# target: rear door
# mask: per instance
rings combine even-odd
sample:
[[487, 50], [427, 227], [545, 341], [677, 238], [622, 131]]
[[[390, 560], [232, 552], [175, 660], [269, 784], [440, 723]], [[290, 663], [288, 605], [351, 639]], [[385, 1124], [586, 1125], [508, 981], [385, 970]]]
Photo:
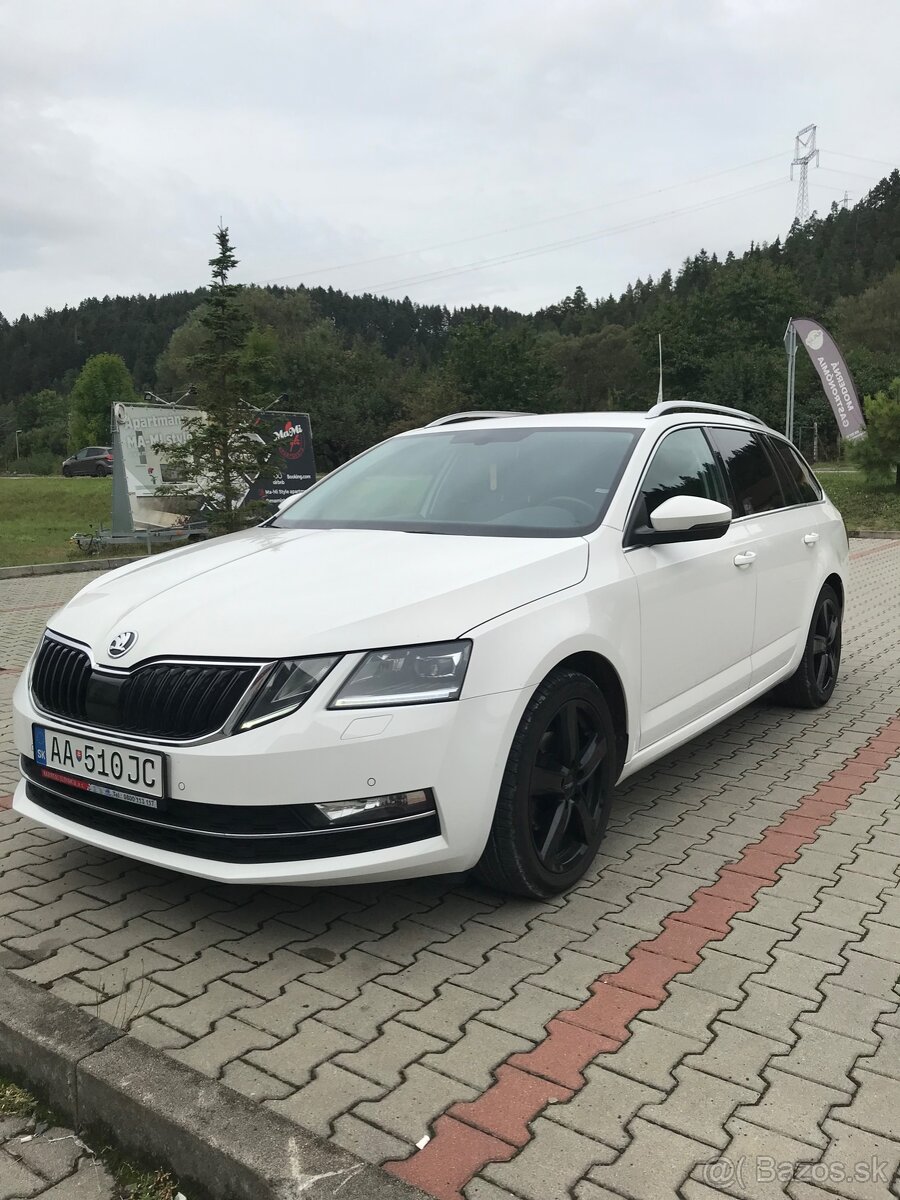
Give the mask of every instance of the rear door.
[[648, 523], [654, 508], [673, 495], [695, 495], [729, 504], [729, 494], [719, 464], [701, 427], [681, 427], [666, 434], [655, 448], [642, 481], [625, 534], [626, 559], [637, 580], [641, 629], [641, 722], [640, 745], [642, 749], [686, 727], [744, 691], [749, 686], [756, 586], [755, 576], [734, 563], [742, 550], [747, 533], [742, 525], [734, 526], [721, 538], [650, 546], [628, 544], [631, 529]]
[[815, 534], [814, 505], [801, 505], [797, 488], [768, 435], [752, 430], [714, 426], [710, 431], [713, 442], [719, 452], [731, 486], [735, 524], [744, 529], [748, 552], [755, 556], [746, 570], [756, 576], [757, 596], [752, 648], [751, 687], [782, 670], [790, 662], [800, 638], [804, 637], [812, 608], [818, 575], [814, 545], [803, 542], [807, 535]]

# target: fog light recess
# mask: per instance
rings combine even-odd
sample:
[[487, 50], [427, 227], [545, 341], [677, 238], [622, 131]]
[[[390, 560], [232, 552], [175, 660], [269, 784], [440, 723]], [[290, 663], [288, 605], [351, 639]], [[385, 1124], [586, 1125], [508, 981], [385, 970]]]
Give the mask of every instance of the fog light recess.
[[395, 820], [400, 818], [426, 815], [435, 811], [434, 797], [430, 789], [366, 797], [359, 799], [326, 802], [313, 805], [326, 819], [330, 826], [359, 824], [383, 820]]

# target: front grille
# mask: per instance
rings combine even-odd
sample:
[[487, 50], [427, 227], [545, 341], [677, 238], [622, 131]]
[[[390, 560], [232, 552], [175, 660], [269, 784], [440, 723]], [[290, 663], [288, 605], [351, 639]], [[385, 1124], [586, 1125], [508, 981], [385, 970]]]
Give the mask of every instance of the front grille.
[[313, 860], [406, 845], [442, 833], [437, 812], [423, 814], [411, 819], [377, 822], [363, 828], [321, 828], [324, 819], [312, 805], [224, 806], [167, 799], [165, 808], [157, 813], [143, 808], [131, 812], [126, 804], [54, 782], [51, 789], [40, 780], [40, 770], [32, 759], [21, 759], [28, 798], [39, 807], [82, 826], [151, 847], [215, 861], [253, 863]]
[[194, 738], [220, 728], [235, 707], [257, 672], [256, 667], [159, 664], [145, 667], [126, 678], [120, 690], [118, 707], [119, 729], [131, 732], [162, 737]]
[[46, 636], [37, 654], [32, 675], [32, 691], [40, 709], [60, 717], [117, 732], [175, 740], [195, 739], [220, 729], [252, 682], [259, 668], [250, 664], [148, 663], [127, 674], [109, 674], [92, 668], [87, 652]]
[[75, 720], [84, 719], [86, 715], [86, 698], [92, 671], [89, 657], [85, 652], [69, 645], [45, 638], [40, 648], [34, 667], [32, 678], [32, 689], [39, 704], [47, 711]]

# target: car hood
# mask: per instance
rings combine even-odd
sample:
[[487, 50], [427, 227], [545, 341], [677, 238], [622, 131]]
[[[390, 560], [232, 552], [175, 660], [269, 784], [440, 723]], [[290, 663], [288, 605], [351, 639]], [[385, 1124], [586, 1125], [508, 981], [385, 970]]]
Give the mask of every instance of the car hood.
[[[580, 582], [588, 566], [588, 544], [582, 539], [451, 536], [375, 530], [292, 530], [257, 528], [116, 569], [92, 582], [50, 620], [51, 629], [91, 645], [96, 662], [127, 667], [157, 655], [280, 657], [365, 649], [454, 638], [498, 615]], [[128, 629], [138, 636], [126, 655], [114, 660], [106, 652], [112, 636]]]

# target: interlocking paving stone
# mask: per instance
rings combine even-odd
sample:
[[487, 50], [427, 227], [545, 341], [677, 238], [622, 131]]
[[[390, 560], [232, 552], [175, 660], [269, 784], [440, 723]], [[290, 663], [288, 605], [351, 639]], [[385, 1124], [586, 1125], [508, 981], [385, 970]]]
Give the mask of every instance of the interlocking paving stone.
[[307, 1083], [318, 1066], [340, 1052], [358, 1048], [359, 1044], [356, 1040], [313, 1019], [305, 1022], [301, 1032], [269, 1049], [251, 1051], [245, 1056], [248, 1062], [286, 1082], [299, 1086]]
[[[0, 955], [16, 957], [15, 936], [43, 958], [17, 966], [55, 992], [212, 1071], [238, 1090], [276, 1107], [373, 1162], [405, 1158], [421, 1135], [448, 1129], [466, 1139], [467, 1200], [624, 1196], [707, 1200], [723, 1193], [693, 1169], [715, 1155], [819, 1156], [826, 1167], [873, 1153], [897, 1166], [894, 1087], [900, 1074], [900, 938], [900, 761], [883, 764], [900, 746], [892, 718], [900, 689], [900, 545], [856, 543], [850, 599], [841, 683], [829, 708], [804, 713], [757, 703], [625, 783], [614, 805], [609, 836], [588, 877], [569, 894], [546, 903], [499, 898], [463, 875], [342, 889], [232, 888], [143, 868], [36, 827], [0, 807]], [[42, 603], [11, 625], [0, 616], [0, 655], [24, 663], [48, 613], [88, 579], [62, 576], [0, 582], [0, 610]], [[529, 1123], [533, 1137], [523, 1148], [441, 1113], [495, 1112], [528, 1074], [535, 1097], [550, 1083], [560, 1097]], [[623, 989], [645, 989], [654, 1005], [615, 1029], [622, 1042], [561, 1017], [586, 1004], [584, 1020], [594, 1023], [596, 981], [619, 972]], [[0, 771], [17, 773], [2, 699], [11, 695], [0, 673]], [[827, 1193], [849, 1197], [887, 1193], [856, 1181]], [[689, 918], [718, 926], [714, 941], [675, 914], [692, 904]], [[754, 908], [729, 916], [726, 901], [754, 900]], [[521, 1137], [520, 1117], [509, 1113], [506, 1137]], [[793, 1200], [813, 1200], [798, 1182], [787, 1190]], [[710, 884], [717, 903], [694, 895]], [[468, 1108], [481, 1094], [498, 1103]]]
[[846, 1092], [772, 1068], [763, 1072], [767, 1086], [764, 1094], [752, 1102], [737, 1109], [734, 1115], [748, 1122], [787, 1136], [791, 1136], [822, 1148], [828, 1143], [818, 1126], [833, 1106], [844, 1104], [849, 1097]]
[[480, 1090], [486, 1090], [491, 1084], [495, 1069], [516, 1053], [526, 1052], [532, 1048], [532, 1043], [526, 1038], [496, 1028], [475, 1019], [467, 1025], [464, 1036], [449, 1048], [426, 1054], [422, 1061], [422, 1065], [447, 1075]]
[[704, 1028], [705, 1038], [690, 1037], [680, 1032], [648, 1024], [644, 1019], [638, 1018], [632, 1024], [632, 1034], [628, 1041], [603, 1064], [612, 1072], [666, 1090], [675, 1085], [676, 1081], [673, 1071], [687, 1054], [701, 1052], [706, 1041], [711, 1040], [713, 1035], [708, 1028]]
[[819, 1160], [828, 1176], [840, 1176], [839, 1194], [853, 1200], [884, 1200], [886, 1195], [893, 1194], [889, 1189], [900, 1165], [900, 1143], [896, 1140], [861, 1130], [831, 1117], [823, 1123], [823, 1130], [829, 1140], [828, 1147]]
[[634, 1116], [646, 1106], [660, 1103], [664, 1097], [663, 1092], [646, 1084], [614, 1074], [605, 1067], [601, 1056], [596, 1065], [585, 1069], [585, 1085], [568, 1103], [553, 1105], [546, 1110], [546, 1117], [589, 1137], [596, 1137], [611, 1147], [623, 1149], [629, 1143], [625, 1128]]
[[476, 1090], [446, 1076], [415, 1063], [407, 1070], [401, 1083], [382, 1100], [358, 1104], [353, 1111], [355, 1115], [398, 1137], [405, 1138], [409, 1147], [426, 1133], [436, 1117], [457, 1102], [474, 1100], [477, 1094]]
[[[626, 1150], [613, 1163], [593, 1167], [588, 1174], [588, 1180], [621, 1195], [649, 1200], [669, 1200], [676, 1195], [679, 1184], [686, 1179], [695, 1164], [710, 1157], [709, 1146], [701, 1142], [637, 1117], [630, 1127], [632, 1138]], [[592, 1200], [590, 1189], [586, 1187], [575, 1194], [585, 1200]]]
[[728, 1081], [759, 1091], [765, 1086], [761, 1073], [765, 1065], [774, 1055], [783, 1054], [788, 1048], [784, 1043], [757, 1033], [718, 1022], [713, 1040], [701, 1054], [689, 1056], [684, 1060], [686, 1065]]
[[[713, 1147], [724, 1148], [730, 1139], [725, 1130], [725, 1123], [740, 1104], [753, 1101], [757, 1095], [752, 1089], [693, 1069], [684, 1065], [674, 1069], [678, 1084], [669, 1095], [656, 1103], [649, 1103], [639, 1111], [642, 1119], [653, 1122], [673, 1131]], [[561, 1119], [561, 1114], [553, 1114], [557, 1119]]]
[[595, 1163], [613, 1160], [617, 1152], [594, 1138], [586, 1136], [541, 1116], [534, 1124], [534, 1138], [525, 1148], [509, 1162], [493, 1164], [484, 1171], [485, 1178], [524, 1200], [545, 1200], [557, 1190], [556, 1194], [563, 1196]]
[[[395, 1021], [388, 1021], [375, 1039], [362, 1046], [354, 1039], [355, 1045], [348, 1047], [346, 1052], [336, 1059], [336, 1063], [385, 1086], [393, 1086], [399, 1084], [406, 1069], [429, 1053], [442, 1052], [446, 1047], [444, 1042], [420, 1031], [412, 1029]], [[303, 1039], [303, 1030], [297, 1037]]]

